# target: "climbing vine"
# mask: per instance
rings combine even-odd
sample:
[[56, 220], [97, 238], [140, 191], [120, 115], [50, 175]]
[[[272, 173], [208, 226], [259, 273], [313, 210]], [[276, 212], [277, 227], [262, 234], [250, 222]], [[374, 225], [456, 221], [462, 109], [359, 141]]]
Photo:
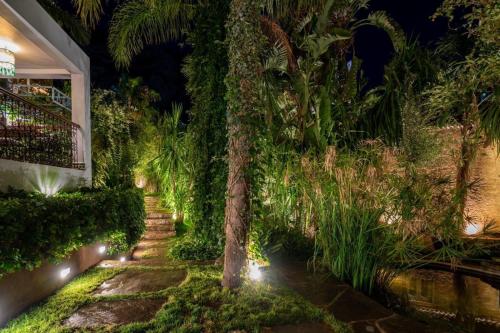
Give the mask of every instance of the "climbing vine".
[[[224, 81], [227, 71], [227, 50], [225, 42], [225, 30], [224, 26], [228, 10], [229, 0], [215, 0], [200, 3], [195, 19], [196, 23], [188, 37], [188, 41], [193, 47], [193, 52], [188, 58], [184, 67], [184, 72], [188, 79], [187, 88], [192, 100], [192, 107], [189, 114], [190, 118], [187, 142], [188, 146], [187, 159], [191, 169], [191, 193], [186, 215], [187, 222], [193, 226], [192, 239], [178, 245], [174, 252], [185, 258], [215, 257], [221, 254], [224, 241], [223, 233], [224, 207], [227, 173], [226, 148], [227, 144], [225, 87]], [[193, 242], [200, 246], [192, 246]]]

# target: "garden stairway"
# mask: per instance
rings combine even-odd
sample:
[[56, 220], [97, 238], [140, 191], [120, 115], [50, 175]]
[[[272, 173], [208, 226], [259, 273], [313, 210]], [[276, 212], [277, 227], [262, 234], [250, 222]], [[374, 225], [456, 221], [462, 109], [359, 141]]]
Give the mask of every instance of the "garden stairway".
[[132, 258], [135, 260], [141, 260], [159, 256], [160, 254], [164, 252], [166, 245], [166, 240], [176, 235], [175, 226], [175, 222], [173, 221], [172, 214], [159, 207], [159, 197], [153, 196], [145, 196], [146, 222], [145, 220], [146, 230], [141, 240], [133, 253]]

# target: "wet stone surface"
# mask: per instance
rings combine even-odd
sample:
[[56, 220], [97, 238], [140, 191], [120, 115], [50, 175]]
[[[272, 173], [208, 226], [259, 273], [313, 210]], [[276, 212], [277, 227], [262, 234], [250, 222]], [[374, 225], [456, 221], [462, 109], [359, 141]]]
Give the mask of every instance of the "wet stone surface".
[[[338, 320], [349, 324], [355, 333], [376, 333], [429, 332], [434, 332], [426, 326], [419, 323], [414, 320], [397, 315], [374, 300], [355, 290], [346, 284], [325, 274], [314, 274], [308, 270], [305, 263], [287, 258], [276, 257], [271, 259], [272, 265], [266, 274], [270, 282], [286, 286], [297, 292], [312, 303], [326, 310]], [[291, 327], [288, 331], [273, 331], [280, 327], [274, 327], [271, 332], [294, 332]], [[312, 331], [300, 330], [296, 332], [316, 332]], [[411, 329], [401, 330], [403, 328], [411, 327]]]
[[115, 325], [122, 325], [134, 322], [145, 322], [151, 320], [166, 300], [123, 300], [119, 301], [99, 302], [85, 306], [77, 311], [70, 317], [64, 321], [64, 326], [72, 328], [92, 328]]
[[284, 325], [276, 326], [269, 328], [264, 328], [261, 333], [334, 333], [334, 331], [327, 325], [323, 323], [301, 323], [303, 324], [289, 325]]
[[98, 287], [94, 293], [95, 296], [122, 295], [144, 292], [152, 292], [161, 290], [169, 287], [178, 286], [185, 278], [187, 274], [185, 270], [153, 270], [149, 271], [129, 270], [115, 276]]

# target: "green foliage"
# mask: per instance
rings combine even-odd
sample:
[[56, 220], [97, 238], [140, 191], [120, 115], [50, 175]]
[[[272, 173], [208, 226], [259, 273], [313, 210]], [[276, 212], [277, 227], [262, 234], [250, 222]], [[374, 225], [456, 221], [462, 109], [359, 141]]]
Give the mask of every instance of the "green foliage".
[[[170, 254], [175, 258], [185, 260], [207, 260], [217, 258], [223, 253], [223, 244], [208, 241], [207, 238], [192, 232], [180, 239], [176, 244], [174, 244], [170, 252]], [[219, 234], [214, 233], [214, 237]]]
[[131, 110], [121, 103], [117, 96], [114, 92], [102, 90], [95, 90], [92, 95], [91, 108], [92, 134], [92, 155], [93, 177], [93, 186], [97, 188], [114, 187], [132, 187], [134, 183], [133, 174], [133, 170], [137, 161], [137, 154], [134, 145], [132, 134], [134, 126]]
[[[195, 17], [196, 23], [188, 35], [188, 41], [193, 47], [193, 52], [187, 59], [183, 70], [188, 80], [187, 88], [192, 100], [192, 107], [189, 112], [190, 120], [187, 131], [185, 146], [191, 176], [189, 194], [189, 200], [185, 218], [188, 224], [192, 226], [190, 238], [192, 240], [184, 245], [180, 244], [177, 253], [183, 258], [189, 258], [189, 251], [193, 252], [191, 257], [209, 256], [216, 257], [221, 254], [224, 241], [223, 230], [224, 212], [227, 172], [226, 149], [227, 143], [225, 87], [224, 80], [227, 70], [227, 49], [225, 43], [225, 30], [224, 26], [229, 4], [229, 0], [217, 0], [200, 3]], [[202, 243], [207, 250], [205, 255]], [[192, 243], [198, 246], [191, 247]]]
[[156, 179], [159, 186], [159, 192], [164, 204], [175, 211], [180, 217], [185, 210], [185, 207], [188, 196], [188, 192], [190, 185], [190, 166], [186, 156], [187, 154], [187, 149], [185, 127], [181, 120], [182, 109], [180, 105], [173, 105], [172, 113], [161, 117], [157, 126], [158, 135], [154, 138], [156, 141], [154, 156], [148, 163], [147, 171], [149, 178]]
[[46, 197], [41, 194], [20, 192], [3, 194], [0, 198], [0, 219], [2, 223], [0, 227], [0, 275], [22, 269], [32, 269], [40, 265], [43, 260], [60, 260], [66, 257], [73, 251], [97, 241], [108, 242], [112, 252], [126, 251], [136, 244], [145, 229], [144, 221], [145, 215], [142, 191], [137, 189], [121, 190], [104, 189], [100, 191], [85, 191], [70, 193], [60, 193], [54, 196]]
[[42, 6], [59, 25], [68, 32], [69, 35], [76, 41], [81, 44], [86, 45], [90, 42], [90, 34], [82, 23], [77, 17], [66, 11], [62, 9], [56, 0], [39, 0], [39, 2]]
[[[117, 10], [114, 14], [111, 23], [109, 38], [109, 48], [117, 65], [124, 66], [128, 66], [135, 55], [139, 54], [146, 45], [157, 44], [179, 38], [184, 30], [188, 27], [194, 12], [194, 5], [188, 0], [151, 0], [147, 1], [137, 0], [125, 1]], [[90, 0], [90, 2], [100, 2], [95, 0]], [[87, 15], [87, 17], [92, 17], [92, 15]]]

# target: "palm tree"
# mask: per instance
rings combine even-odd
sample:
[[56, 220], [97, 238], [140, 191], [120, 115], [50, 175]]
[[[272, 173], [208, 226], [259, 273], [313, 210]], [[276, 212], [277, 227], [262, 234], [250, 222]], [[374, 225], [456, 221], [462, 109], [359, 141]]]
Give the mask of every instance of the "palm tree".
[[457, 211], [459, 218], [463, 223], [468, 190], [470, 186], [469, 177], [471, 164], [481, 143], [496, 143], [500, 153], [500, 90], [497, 85], [500, 80], [500, 49], [498, 41], [498, 18], [500, 14], [500, 8], [495, 1], [486, 1], [478, 3], [471, 0], [463, 0], [457, 1], [445, 0], [436, 14], [446, 16], [451, 22], [455, 22], [453, 14], [459, 8], [470, 11], [459, 24], [458, 31], [462, 32], [465, 39], [472, 43], [471, 49], [459, 59], [449, 63], [440, 75], [440, 81], [429, 92], [429, 104], [434, 110], [443, 112], [459, 123], [461, 130], [461, 143], [459, 161], [457, 167], [456, 185]]
[[232, 289], [238, 287], [241, 283], [240, 272], [246, 261], [247, 247], [247, 238], [250, 221], [250, 197], [251, 183], [250, 170], [252, 163], [252, 156], [253, 142], [252, 138], [255, 117], [258, 113], [258, 77], [260, 70], [260, 53], [261, 35], [259, 23], [260, 13], [257, 0], [232, 0], [230, 7], [230, 12], [227, 25], [227, 32], [229, 64], [229, 71], [226, 79], [227, 85], [228, 117], [229, 145], [228, 152], [229, 172], [227, 184], [227, 192], [225, 222], [226, 243], [225, 248], [223, 286]]
[[57, 23], [69, 33], [74, 40], [83, 45], [89, 44], [90, 40], [90, 34], [89, 32], [77, 17], [66, 11], [60, 8], [55, 0], [39, 0], [40, 5], [44, 8]]

